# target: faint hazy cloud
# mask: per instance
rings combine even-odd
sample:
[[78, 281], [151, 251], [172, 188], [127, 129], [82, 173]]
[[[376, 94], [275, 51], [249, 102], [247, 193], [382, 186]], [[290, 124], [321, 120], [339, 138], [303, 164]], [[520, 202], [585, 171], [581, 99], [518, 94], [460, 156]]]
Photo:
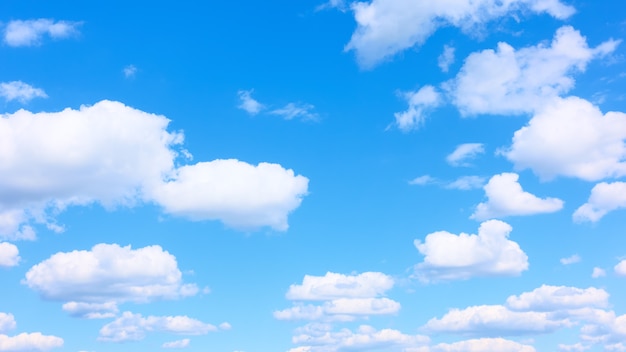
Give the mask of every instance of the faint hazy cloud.
[[55, 21], [51, 19], [38, 19], [34, 20], [18, 20], [10, 21], [6, 26], [4, 30], [4, 41], [7, 45], [15, 47], [22, 46], [30, 46], [39, 45], [45, 35], [55, 39], [61, 39], [69, 37], [78, 33], [78, 27], [82, 24], [81, 22], [59, 21]]
[[560, 263], [564, 265], [569, 265], [577, 263], [581, 261], [581, 257], [579, 255], [575, 254], [569, 257], [563, 258], [560, 259]]
[[251, 115], [255, 115], [262, 111], [265, 107], [265, 106], [253, 98], [252, 99], [252, 94], [255, 90], [240, 90], [237, 92], [240, 102], [238, 108], [243, 110], [247, 112], [247, 113]]
[[303, 120], [310, 120], [315, 121], [318, 119], [319, 115], [313, 111], [315, 107], [314, 105], [303, 103], [289, 103], [281, 108], [270, 111], [270, 114], [272, 114], [280, 116], [287, 120], [291, 120], [295, 118], [299, 118]]
[[428, 112], [442, 104], [442, 99], [440, 93], [432, 85], [427, 85], [416, 91], [412, 91], [401, 94], [409, 106], [406, 111], [400, 112], [394, 114], [395, 119], [395, 123], [401, 131], [406, 132], [417, 129], [422, 125], [426, 118]]
[[485, 152], [483, 143], [466, 143], [464, 144], [458, 145], [456, 149], [450, 154], [446, 157], [446, 161], [453, 166], [472, 166], [468, 161], [474, 159], [479, 155]]
[[7, 101], [11, 101], [16, 100], [24, 104], [37, 97], [42, 98], [47, 98], [47, 95], [42, 89], [34, 87], [21, 81], [14, 81], [10, 82], [4, 82], [0, 83], [0, 96], [4, 98]]
[[448, 72], [450, 65], [454, 63], [455, 59], [455, 48], [447, 45], [444, 45], [444, 49], [442, 53], [438, 58], [438, 65], [442, 71], [443, 72]]
[[123, 68], [122, 72], [126, 78], [132, 78], [136, 75], [137, 71], [137, 67], [136, 66], [131, 64]]

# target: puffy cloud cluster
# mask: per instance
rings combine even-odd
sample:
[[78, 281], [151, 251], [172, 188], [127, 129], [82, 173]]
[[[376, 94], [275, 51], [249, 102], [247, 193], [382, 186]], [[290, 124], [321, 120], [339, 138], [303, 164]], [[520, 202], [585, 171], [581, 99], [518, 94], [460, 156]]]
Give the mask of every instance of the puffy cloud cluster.
[[477, 220], [482, 220], [517, 215], [529, 215], [543, 213], [553, 213], [563, 208], [563, 201], [555, 198], [540, 198], [530, 193], [524, 191], [518, 181], [520, 175], [513, 173], [503, 173], [498, 175], [493, 176], [484, 187], [485, 193], [488, 199], [487, 202], [481, 203], [477, 205], [475, 211], [470, 217]]
[[345, 49], [355, 51], [358, 63], [363, 67], [369, 68], [401, 51], [423, 43], [441, 26], [455, 26], [467, 31], [495, 19], [526, 9], [536, 13], [547, 13], [554, 17], [561, 19], [569, 18], [575, 11], [573, 7], [564, 4], [558, 0], [513, 0], [509, 1], [481, 0], [477, 1], [469, 0], [428, 1], [408, 0], [373, 0], [352, 3], [351, 8], [357, 23], [357, 27]]
[[603, 182], [594, 186], [588, 201], [577, 209], [573, 215], [574, 221], [579, 222], [587, 221], [596, 222], [610, 212], [622, 208], [626, 208], [626, 182], [617, 182], [609, 183]]
[[512, 230], [511, 226], [499, 220], [489, 220], [481, 224], [477, 235], [463, 233], [455, 235], [445, 231], [435, 232], [427, 235], [423, 242], [419, 240], [415, 240], [415, 246], [424, 257], [423, 262], [415, 265], [415, 276], [423, 281], [453, 280], [466, 279], [477, 276], [515, 276], [528, 269], [528, 257], [521, 249], [517, 243], [508, 239], [509, 234]]
[[[140, 314], [136, 314], [129, 312], [124, 312], [120, 317], [102, 327], [98, 339], [102, 341], [113, 342], [135, 341], [144, 339], [147, 332], [170, 333], [184, 335], [202, 335], [220, 330], [227, 330], [231, 327], [228, 323], [224, 323], [217, 327], [186, 316], [152, 316], [144, 317]], [[174, 343], [170, 343], [167, 347], [172, 348], [177, 348], [184, 347], [190, 343], [187, 339], [186, 342], [178, 341]]]
[[[68, 109], [53, 113], [34, 113], [24, 110], [0, 116], [0, 173], [4, 176], [0, 180], [0, 239], [34, 238], [34, 231], [29, 222], [43, 223], [53, 230], [62, 230], [52, 216], [70, 206], [98, 203], [108, 208], [133, 205], [144, 202], [156, 203], [170, 213], [194, 219], [218, 219], [235, 228], [270, 226], [278, 230], [286, 230], [288, 214], [299, 206], [303, 196], [307, 194], [308, 179], [276, 164], [262, 163], [256, 166], [236, 160], [218, 160], [176, 167], [176, 157], [189, 154], [180, 148], [183, 141], [183, 133], [167, 131], [169, 120], [163, 116], [148, 113], [111, 101], [102, 101], [91, 106], [81, 106], [79, 110]], [[180, 192], [174, 198], [171, 192]]]
[[[382, 296], [393, 287], [394, 283], [392, 278], [384, 274], [376, 272], [368, 272], [357, 275], [346, 275], [328, 272], [325, 276], [305, 276], [301, 285], [291, 285], [286, 295], [287, 300], [295, 301], [294, 307], [274, 312], [274, 318], [282, 320], [312, 320], [335, 321], [350, 321], [359, 317], [363, 318], [372, 315], [385, 315], [397, 313], [400, 309], [400, 303]], [[307, 301], [323, 301], [322, 305], [303, 304]]]
[[88, 318], [105, 318], [114, 316], [117, 311], [117, 305], [124, 302], [143, 303], [159, 299], [175, 299], [196, 294], [199, 290], [195, 284], [183, 284], [181, 272], [178, 267], [175, 257], [158, 246], [133, 249], [129, 246], [124, 247], [114, 244], [99, 244], [88, 250], [56, 253], [49, 258], [31, 268], [27, 273], [23, 283], [38, 293], [43, 299], [64, 302], [63, 309], [73, 315]]
[[512, 114], [531, 113], [542, 107], [553, 99], [571, 90], [575, 84], [572, 73], [584, 71], [588, 63], [596, 58], [604, 56], [614, 51], [619, 42], [611, 40], [591, 49], [585, 39], [578, 31], [569, 26], [564, 26], [557, 31], [550, 47], [542, 44], [517, 50], [505, 43], [499, 43], [497, 50], [486, 50], [469, 55], [456, 78], [444, 84], [453, 101], [463, 115], [488, 114]]
[[47, 351], [56, 348], [62, 347], [64, 343], [63, 339], [55, 336], [45, 335], [39, 332], [31, 333], [23, 333], [13, 336], [6, 335], [5, 333], [16, 328], [16, 323], [13, 315], [0, 312], [0, 351]]
[[81, 23], [77, 22], [63, 21], [55, 21], [51, 19], [37, 19], [33, 20], [15, 20], [8, 22], [4, 29], [3, 38], [5, 44], [15, 47], [24, 46], [32, 46], [41, 44], [44, 36], [48, 36], [53, 39], [63, 39], [77, 34]]
[[10, 267], [18, 265], [21, 259], [19, 255], [19, 251], [17, 247], [11, 243], [5, 242], [0, 242], [0, 267]]

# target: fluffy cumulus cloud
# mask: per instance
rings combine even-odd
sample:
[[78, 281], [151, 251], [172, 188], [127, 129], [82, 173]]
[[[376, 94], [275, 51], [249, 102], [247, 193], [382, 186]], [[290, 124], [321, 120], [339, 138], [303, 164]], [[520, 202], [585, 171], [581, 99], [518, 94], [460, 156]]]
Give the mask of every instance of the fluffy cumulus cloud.
[[[145, 202], [156, 203], [171, 213], [198, 219], [217, 219], [236, 226], [269, 226], [286, 230], [288, 213], [296, 208], [307, 190], [308, 180], [275, 164], [250, 165], [236, 160], [219, 160], [175, 167], [177, 156], [189, 154], [181, 148], [183, 133], [167, 131], [169, 120], [163, 116], [148, 113], [111, 101], [102, 101], [93, 105], [51, 113], [34, 113], [24, 110], [0, 116], [0, 172], [3, 176], [0, 180], [0, 238], [34, 238], [34, 232], [29, 222], [43, 223], [53, 230], [61, 230], [52, 216], [70, 206], [98, 203], [108, 208], [133, 205]], [[171, 191], [182, 192], [173, 200]]]
[[177, 349], [184, 348], [188, 347], [190, 343], [190, 339], [180, 339], [182, 340], [178, 340], [164, 343], [161, 347], [168, 349]]
[[367, 68], [371, 67], [403, 50], [422, 44], [441, 26], [454, 26], [468, 31], [489, 21], [523, 10], [529, 10], [536, 13], [547, 13], [559, 19], [566, 19], [575, 12], [574, 8], [568, 6], [557, 0], [512, 0], [508, 1], [486, 0], [459, 0], [437, 1], [397, 0], [370, 0], [372, 1], [353, 2], [351, 8], [357, 23], [357, 27], [345, 49], [355, 51], [358, 63], [363, 67]]
[[0, 97], [4, 98], [7, 101], [12, 101], [16, 100], [22, 103], [26, 103], [35, 98], [47, 98], [47, 95], [42, 89], [34, 87], [21, 81], [13, 81], [9, 82], [0, 82]]
[[247, 113], [251, 115], [255, 115], [262, 111], [266, 107], [258, 101], [253, 98], [252, 97], [253, 90], [241, 90], [237, 92], [240, 102], [238, 108], [243, 110], [247, 112]]
[[395, 119], [395, 123], [400, 130], [407, 132], [419, 128], [423, 123], [426, 118], [426, 114], [431, 110], [441, 105], [442, 103], [442, 98], [440, 93], [433, 86], [427, 85], [416, 91], [408, 92], [404, 93], [403, 96], [409, 106], [406, 111], [400, 112], [394, 114]]
[[254, 228], [264, 226], [270, 226], [278, 230], [286, 230], [288, 226], [287, 215], [299, 206], [308, 189], [308, 179], [282, 167], [278, 164], [262, 163], [256, 166], [233, 159], [199, 163], [178, 168], [173, 178], [157, 188], [154, 192], [154, 199], [163, 206], [165, 212], [195, 220], [220, 220], [230, 226], [237, 228]]
[[613, 177], [620, 177], [626, 175], [626, 115], [621, 112], [610, 112], [603, 114], [600, 109], [588, 101], [577, 97], [556, 98], [534, 115], [526, 126], [515, 132], [511, 146], [501, 153], [514, 164], [517, 170], [530, 169], [542, 179], [547, 180], [560, 176], [571, 177], [592, 181]]
[[592, 287], [586, 289], [582, 289], [574, 287], [542, 285], [542, 286], [530, 292], [524, 293], [518, 296], [512, 296], [507, 299], [507, 304], [511, 309], [523, 311], [551, 311], [568, 309], [589, 308], [607, 308], [609, 295], [605, 290]]
[[334, 332], [330, 326], [321, 324], [310, 324], [298, 330], [292, 340], [294, 344], [301, 345], [288, 351], [291, 352], [328, 352], [351, 351], [388, 350], [396, 350], [400, 349], [407, 351], [427, 345], [430, 339], [426, 336], [420, 335], [407, 335], [397, 330], [389, 329], [378, 330], [371, 326], [365, 325], [361, 325], [354, 331], [347, 329], [342, 329]]
[[499, 43], [497, 50], [487, 50], [472, 54], [468, 57], [456, 78], [445, 85], [454, 103], [464, 115], [487, 114], [517, 114], [534, 112], [556, 97], [571, 90], [575, 83], [571, 74], [584, 71], [588, 63], [595, 58], [601, 57], [614, 51], [619, 42], [611, 40], [604, 43], [595, 48], [590, 48], [582, 35], [571, 27], [565, 26], [558, 30], [550, 46], [542, 44], [517, 50], [505, 43]]
[[[281, 320], [313, 320], [336, 321], [350, 321], [360, 317], [364, 318], [373, 315], [385, 315], [397, 313], [400, 309], [400, 303], [382, 296], [393, 287], [394, 283], [392, 278], [384, 274], [376, 272], [368, 272], [357, 275], [346, 275], [328, 272], [325, 276], [305, 276], [301, 285], [291, 285], [286, 295], [287, 299], [294, 301], [294, 305], [290, 308], [274, 312], [274, 318]], [[320, 305], [304, 304], [305, 301], [323, 301]]]
[[6, 242], [0, 242], [0, 267], [10, 267], [18, 265], [20, 261], [19, 251], [17, 247], [13, 244]]
[[477, 339], [473, 339], [461, 341], [449, 344], [447, 343], [442, 343], [435, 346], [434, 345], [430, 352], [491, 352], [495, 351], [502, 352], [535, 352], [536, 350], [532, 346], [501, 338], [481, 338]]
[[6, 332], [15, 329], [16, 325], [15, 319], [13, 315], [11, 314], [0, 312], [0, 333]]
[[458, 145], [454, 151], [446, 157], [446, 161], [453, 166], [472, 166], [468, 161], [472, 159], [485, 152], [483, 143], [466, 143], [464, 144]]
[[521, 215], [530, 215], [544, 213], [550, 213], [558, 211], [563, 208], [563, 201], [555, 198], [540, 198], [530, 193], [524, 191], [518, 181], [520, 175], [513, 173], [504, 173], [493, 176], [484, 187], [487, 201], [477, 205], [475, 211], [471, 216], [472, 219], [481, 220], [510, 216]]
[[100, 341], [114, 342], [135, 341], [144, 339], [147, 332], [170, 333], [184, 335], [202, 335], [220, 330], [217, 326], [184, 316], [152, 316], [144, 317], [140, 314], [135, 314], [131, 312], [124, 312], [121, 316], [112, 322], [107, 324], [101, 328], [99, 336]]
[[59, 348], [63, 346], [64, 340], [61, 338], [36, 332], [37, 333], [22, 333], [14, 336], [0, 335], [0, 351], [47, 351], [55, 348]]
[[34, 20], [17, 20], [11, 21], [5, 26], [3, 35], [4, 43], [14, 47], [40, 45], [44, 36], [48, 36], [53, 39], [63, 39], [77, 34], [80, 22], [59, 21], [55, 21], [51, 19], [36, 19]]
[[619, 262], [614, 268], [615, 273], [620, 276], [626, 276], [626, 260], [623, 260]]
[[477, 235], [463, 233], [457, 235], [444, 231], [437, 232], [427, 235], [424, 241], [416, 240], [415, 245], [418, 250], [424, 257], [423, 262], [415, 265], [415, 274], [420, 280], [428, 281], [466, 279], [477, 276], [515, 276], [528, 269], [528, 257], [521, 249], [517, 243], [508, 239], [509, 235], [512, 230], [511, 226], [499, 220], [492, 220], [481, 223]]
[[99, 244], [88, 250], [56, 253], [49, 258], [31, 268], [27, 273], [23, 283], [38, 293], [43, 299], [66, 302], [64, 309], [70, 313], [78, 316], [95, 318], [106, 317], [117, 311], [117, 303], [129, 302], [143, 303], [158, 299], [174, 299], [197, 294], [198, 288], [193, 284], [183, 284], [181, 272], [178, 267], [175, 257], [158, 246], [151, 246], [132, 250], [130, 246], [122, 247], [115, 244]]
[[591, 194], [587, 202], [577, 209], [573, 215], [574, 221], [579, 222], [588, 221], [593, 222], [597, 222], [609, 212], [622, 208], [626, 208], [626, 182], [618, 182], [610, 183], [602, 182], [593, 187]]

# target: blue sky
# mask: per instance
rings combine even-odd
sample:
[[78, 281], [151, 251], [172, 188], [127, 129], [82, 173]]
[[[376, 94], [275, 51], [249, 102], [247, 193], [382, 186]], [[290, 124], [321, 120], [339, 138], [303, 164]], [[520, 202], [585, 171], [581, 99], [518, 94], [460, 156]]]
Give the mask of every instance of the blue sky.
[[626, 233], [626, 96], [625, 7], [614, 1], [550, 0], [409, 0], [180, 3], [154, 2], [44, 2], [27, 0], [3, 2], [0, 20], [0, 271], [0, 351], [124, 351], [182, 349], [189, 351], [304, 352], [375, 351], [432, 352], [459, 351], [626, 351]]

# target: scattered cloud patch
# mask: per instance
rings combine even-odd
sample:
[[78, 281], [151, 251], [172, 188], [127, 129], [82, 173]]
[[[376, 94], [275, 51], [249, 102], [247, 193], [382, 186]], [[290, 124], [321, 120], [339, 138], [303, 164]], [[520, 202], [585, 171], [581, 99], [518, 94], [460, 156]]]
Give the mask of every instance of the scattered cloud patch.
[[619, 262], [614, 268], [615, 273], [620, 276], [626, 276], [626, 260], [623, 260]]
[[428, 112], [442, 104], [442, 98], [440, 93], [432, 86], [428, 85], [421, 88], [417, 91], [407, 92], [402, 95], [409, 105], [408, 109], [406, 111], [400, 112], [394, 114], [395, 119], [395, 123], [400, 130], [404, 132], [407, 132], [418, 129], [424, 122]]
[[0, 83], [0, 97], [4, 98], [7, 101], [18, 101], [23, 104], [27, 103], [31, 100], [38, 97], [41, 98], [47, 98], [47, 95], [42, 89], [34, 87], [21, 81], [13, 81], [11, 82], [4, 82]]
[[447, 73], [449, 70], [450, 65], [454, 64], [455, 58], [455, 48], [448, 45], [444, 45], [443, 51], [442, 53], [438, 58], [438, 65], [442, 72]]
[[138, 341], [145, 338], [147, 332], [167, 333], [185, 335], [203, 335], [220, 330], [217, 327], [186, 316], [152, 316], [144, 317], [140, 314], [135, 314], [131, 312], [124, 312], [122, 316], [112, 322], [107, 324], [101, 328], [98, 340], [103, 341], [112, 342]]
[[175, 257], [158, 246], [151, 246], [132, 250], [130, 246], [122, 247], [116, 244], [99, 244], [88, 250], [56, 253], [49, 258], [31, 268], [22, 282], [46, 300], [66, 302], [63, 308], [71, 314], [88, 318], [100, 318], [109, 317], [117, 311], [117, 305], [124, 302], [144, 303], [159, 299], [176, 299], [197, 294], [199, 288], [194, 284], [183, 284], [182, 277]]
[[595, 181], [606, 178], [619, 177], [626, 175], [626, 116], [623, 112], [610, 112], [603, 114], [600, 109], [586, 100], [575, 97], [556, 98], [532, 117], [527, 126], [515, 132], [511, 147], [501, 152], [519, 170], [530, 169], [543, 180], [550, 180], [558, 176], [573, 177], [589, 181]]
[[465, 190], [469, 190], [478, 189], [483, 187], [486, 181], [484, 177], [476, 176], [462, 176], [457, 179], [446, 184], [444, 187], [448, 189]]
[[530, 292], [524, 293], [518, 296], [512, 296], [507, 299], [507, 306], [518, 311], [551, 311], [585, 308], [604, 308], [608, 307], [609, 294], [605, 290], [592, 287], [584, 289], [574, 287], [542, 285], [542, 286]]
[[484, 188], [487, 198], [487, 202], [478, 204], [475, 211], [471, 216], [472, 219], [481, 220], [510, 216], [530, 215], [544, 213], [550, 213], [558, 211], [563, 208], [563, 201], [555, 198], [540, 198], [530, 193], [524, 191], [518, 181], [520, 175], [513, 173], [503, 173], [492, 177]]
[[592, 273], [592, 278], [598, 278], [606, 276], [606, 271], [603, 269], [598, 267], [594, 267]]
[[465, 144], [458, 145], [456, 149], [450, 154], [446, 157], [446, 161], [453, 166], [472, 166], [468, 161], [474, 159], [479, 155], [485, 152], [483, 143], [467, 143]]
[[569, 265], [577, 263], [581, 261], [581, 259], [579, 255], [575, 254], [569, 257], [563, 258], [560, 259], [560, 263], [564, 265]]
[[490, 352], [494, 351], [503, 352], [536, 352], [535, 348], [529, 345], [522, 344], [517, 342], [501, 338], [481, 338], [477, 339], [473, 339], [461, 341], [449, 344], [447, 343], [441, 343], [432, 347], [431, 352]]
[[415, 240], [415, 246], [424, 257], [423, 262], [415, 265], [415, 276], [423, 281], [453, 280], [464, 279], [479, 276], [516, 276], [528, 269], [528, 257], [520, 248], [518, 244], [508, 239], [509, 234], [512, 230], [511, 226], [499, 220], [492, 220], [481, 223], [477, 235], [464, 234], [455, 235], [445, 231], [435, 232], [427, 235], [424, 241]]
[[350, 41], [346, 46], [345, 51], [355, 51], [357, 61], [362, 68], [370, 68], [404, 50], [421, 45], [436, 31], [442, 26], [452, 26], [460, 28], [465, 32], [469, 32], [474, 28], [498, 18], [518, 13], [523, 10], [529, 10], [536, 13], [546, 13], [559, 19], [565, 19], [571, 16], [575, 11], [573, 7], [566, 5], [559, 1], [525, 0], [515, 0], [503, 2], [494, 0], [482, 0], [476, 1], [468, 0], [456, 1], [453, 7], [444, 2], [416, 2], [409, 0], [373, 0], [361, 2], [353, 2], [351, 6], [357, 26]]
[[188, 347], [190, 343], [190, 339], [182, 339], [175, 341], [167, 342], [162, 345], [162, 348], [171, 349], [179, 349]]
[[53, 39], [64, 39], [78, 34], [78, 28], [81, 24], [80, 22], [60, 21], [55, 21], [51, 19], [36, 19], [34, 20], [18, 20], [10, 21], [4, 29], [3, 38], [5, 44], [14, 47], [40, 45], [44, 36], [48, 36]]
[[407, 352], [411, 348], [426, 346], [430, 340], [427, 336], [419, 335], [407, 335], [397, 330], [389, 329], [378, 330], [371, 326], [365, 325], [361, 325], [354, 331], [347, 329], [342, 329], [338, 331], [332, 331], [329, 325], [311, 324], [297, 330], [292, 339], [293, 343], [301, 346], [289, 350], [289, 352], [328, 352], [351, 351], [388, 350], [393, 350], [402, 349]]
[[434, 183], [438, 183], [437, 179], [428, 175], [424, 175], [415, 178], [408, 183], [411, 185], [421, 185], [419, 186], [432, 184]]
[[255, 90], [240, 90], [237, 92], [240, 102], [238, 108], [243, 110], [247, 112], [247, 113], [251, 115], [255, 115], [259, 113], [266, 108], [265, 106], [253, 98], [252, 99], [252, 94]]
[[9, 336], [0, 334], [0, 351], [47, 351], [56, 348], [63, 347], [64, 341], [63, 339], [55, 336], [47, 335], [37, 332], [33, 333], [23, 333], [13, 336]]
[[576, 81], [572, 78], [574, 73], [584, 71], [588, 63], [594, 59], [605, 56], [615, 50], [620, 41], [610, 40], [593, 49], [588, 46], [585, 38], [576, 30], [569, 26], [565, 26], [558, 29], [550, 46], [542, 44], [517, 50], [505, 43], [499, 43], [497, 50], [486, 50], [472, 54], [466, 59], [462, 68], [456, 78], [444, 84], [454, 103], [463, 115], [490, 114], [500, 114], [504, 115], [530, 113], [538, 110], [555, 98], [573, 89]]
[[17, 266], [21, 259], [19, 255], [19, 251], [17, 247], [13, 244], [6, 242], [0, 242], [0, 267], [10, 267]]
[[337, 9], [340, 11], [344, 12], [346, 11], [348, 7], [345, 0], [328, 0], [327, 2], [320, 5], [316, 7], [316, 11], [320, 11], [330, 9]]
[[16, 325], [15, 317], [11, 314], [0, 312], [0, 333], [2, 333], [15, 329]]
[[576, 210], [573, 215], [574, 222], [582, 222], [587, 221], [592, 222], [596, 222], [610, 212], [622, 208], [626, 208], [626, 182], [619, 182], [609, 183], [603, 182], [594, 186], [588, 201]]
[[137, 68], [136, 66], [131, 64], [123, 68], [122, 72], [126, 78], [131, 78], [135, 77], [136, 74], [138, 69]]
[[318, 119], [319, 115], [313, 111], [315, 107], [311, 104], [295, 103], [289, 103], [281, 108], [275, 109], [268, 112], [271, 114], [280, 116], [286, 120], [291, 120], [297, 118], [306, 121], [315, 121]]

